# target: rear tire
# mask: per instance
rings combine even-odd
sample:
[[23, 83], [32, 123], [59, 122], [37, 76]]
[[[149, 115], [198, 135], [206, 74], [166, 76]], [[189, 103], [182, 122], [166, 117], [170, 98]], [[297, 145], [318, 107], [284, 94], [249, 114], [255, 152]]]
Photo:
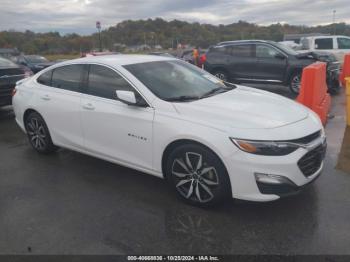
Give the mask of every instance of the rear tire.
[[29, 115], [25, 120], [25, 126], [28, 138], [31, 145], [37, 152], [43, 154], [47, 154], [55, 152], [58, 148], [53, 144], [49, 131], [45, 122], [41, 115], [36, 112], [33, 112], [29, 114]]
[[184, 201], [189, 204], [201, 207], [208, 207], [219, 203], [232, 195], [230, 181], [225, 167], [217, 155], [203, 146], [196, 144], [187, 144], [177, 147], [169, 156], [166, 166], [166, 174], [169, 182], [179, 197]]
[[300, 91], [301, 85], [301, 76], [302, 76], [301, 72], [297, 72], [293, 73], [290, 79], [289, 83], [289, 87], [292, 93], [298, 95]]

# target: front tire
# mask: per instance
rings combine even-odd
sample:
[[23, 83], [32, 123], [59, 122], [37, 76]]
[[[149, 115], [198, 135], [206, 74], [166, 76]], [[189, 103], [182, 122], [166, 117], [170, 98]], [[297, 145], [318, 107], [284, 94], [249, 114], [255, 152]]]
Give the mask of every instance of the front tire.
[[29, 115], [25, 120], [25, 126], [28, 138], [31, 145], [36, 151], [42, 154], [48, 154], [56, 151], [57, 147], [53, 144], [49, 131], [45, 122], [41, 115], [35, 112], [33, 112], [29, 114]]
[[219, 70], [215, 70], [213, 73], [213, 75], [220, 79], [221, 80], [227, 82], [229, 82], [230, 78], [228, 72], [225, 71], [225, 70], [217, 69]]
[[231, 195], [231, 190], [230, 181], [226, 169], [220, 159], [211, 151], [203, 146], [195, 144], [187, 144], [178, 147], [171, 153], [168, 159], [166, 167], [166, 173], [168, 180], [180, 198], [186, 202], [192, 205], [203, 207], [211, 206], [221, 202]]

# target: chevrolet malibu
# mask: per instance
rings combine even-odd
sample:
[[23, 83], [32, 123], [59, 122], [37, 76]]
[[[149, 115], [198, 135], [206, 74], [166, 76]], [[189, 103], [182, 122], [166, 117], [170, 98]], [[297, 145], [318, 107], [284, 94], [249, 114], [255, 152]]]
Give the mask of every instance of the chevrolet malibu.
[[223, 82], [204, 71], [182, 61], [170, 57], [133, 55], [113, 55], [83, 58], [54, 65], [27, 79], [18, 82], [12, 99], [17, 123], [28, 136], [30, 144], [37, 152], [45, 154], [52, 153], [60, 147], [76, 151], [135, 169], [167, 180], [179, 197], [191, 204], [202, 206], [212, 205], [229, 198], [253, 201], [271, 201], [296, 193], [318, 177], [322, 170], [326, 144], [325, 134], [319, 119], [312, 111], [286, 98], [267, 92]]

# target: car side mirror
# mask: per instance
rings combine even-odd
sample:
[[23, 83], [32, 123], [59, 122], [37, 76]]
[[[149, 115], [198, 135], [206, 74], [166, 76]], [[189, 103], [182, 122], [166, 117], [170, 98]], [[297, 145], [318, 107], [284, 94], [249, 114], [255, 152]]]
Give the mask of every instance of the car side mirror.
[[118, 100], [126, 104], [131, 105], [136, 105], [136, 97], [134, 92], [129, 91], [125, 91], [117, 90], [116, 93], [117, 100]]
[[21, 61], [20, 64], [24, 66], [27, 66], [27, 63], [25, 61]]
[[141, 107], [146, 107], [148, 106], [146, 102], [141, 98], [142, 99], [137, 99], [137, 98], [134, 92], [130, 91], [125, 91], [117, 90], [116, 93], [116, 99], [128, 105], [140, 106]]
[[284, 55], [280, 53], [276, 53], [275, 56], [275, 58], [281, 59], [281, 60], [285, 59], [285, 56]]

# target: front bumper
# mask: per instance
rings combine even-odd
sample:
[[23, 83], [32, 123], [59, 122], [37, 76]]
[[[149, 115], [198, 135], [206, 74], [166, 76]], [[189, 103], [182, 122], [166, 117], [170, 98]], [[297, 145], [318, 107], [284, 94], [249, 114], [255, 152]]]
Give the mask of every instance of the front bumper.
[[[242, 151], [238, 151], [230, 157], [230, 163], [227, 158], [225, 163], [228, 163], [228, 171], [230, 178], [233, 198], [251, 201], [263, 202], [276, 200], [282, 197], [297, 194], [316, 179], [321, 174], [323, 167], [323, 160], [326, 148], [326, 139], [319, 137], [311, 146], [299, 149], [290, 154], [283, 156], [262, 156], [246, 153]], [[308, 158], [312, 152], [317, 152], [321, 146], [324, 150], [318, 158], [319, 162], [315, 164], [311, 173], [308, 168], [300, 165], [300, 161]], [[258, 181], [257, 174], [267, 175], [273, 177], [279, 177], [283, 178], [281, 183], [273, 183]]]
[[299, 193], [311, 184], [321, 175], [321, 171], [323, 167], [323, 163], [320, 168], [320, 171], [317, 172], [317, 176], [312, 180], [305, 184], [301, 186], [298, 186], [294, 183], [288, 179], [286, 182], [276, 183], [265, 183], [257, 181], [257, 185], [259, 189], [259, 191], [263, 194], [271, 194], [276, 195], [280, 197], [285, 197], [295, 195]]

